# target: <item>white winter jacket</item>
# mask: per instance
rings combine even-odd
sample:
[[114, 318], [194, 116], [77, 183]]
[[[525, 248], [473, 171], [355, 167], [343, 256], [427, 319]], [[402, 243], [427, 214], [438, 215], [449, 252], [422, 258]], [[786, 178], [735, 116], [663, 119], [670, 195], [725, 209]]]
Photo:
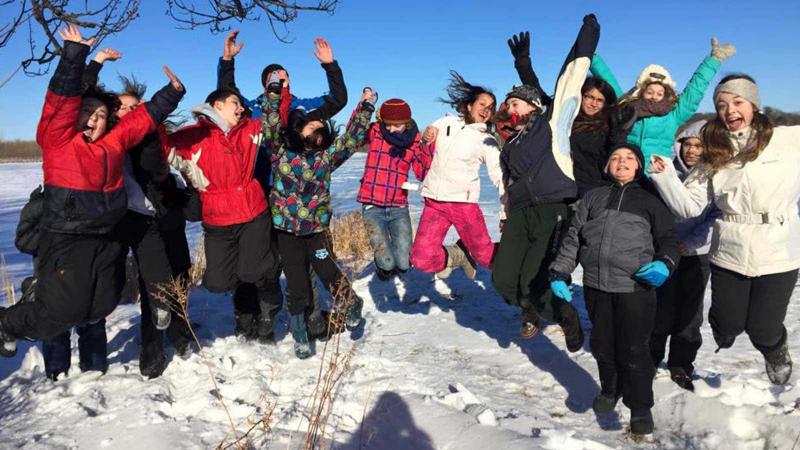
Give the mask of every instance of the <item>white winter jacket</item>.
[[421, 196], [435, 200], [449, 202], [477, 203], [480, 195], [480, 165], [486, 163], [489, 176], [494, 185], [498, 187], [501, 199], [504, 192], [498, 145], [494, 137], [486, 131], [486, 125], [481, 123], [466, 124], [462, 118], [455, 116], [445, 116], [431, 124], [438, 129], [433, 160], [424, 181]]
[[[800, 219], [798, 215], [798, 200], [800, 196], [800, 126], [774, 128], [772, 139], [756, 160], [745, 164], [731, 163], [709, 178], [709, 172], [699, 167], [690, 174], [685, 183], [681, 183], [672, 164], [662, 157], [667, 170], [651, 177], [663, 199], [679, 218], [697, 217], [712, 201], [722, 213], [713, 226], [710, 261], [717, 266], [751, 277], [790, 271], [800, 267]], [[742, 148], [748, 141], [750, 129], [731, 135], [735, 148]]]

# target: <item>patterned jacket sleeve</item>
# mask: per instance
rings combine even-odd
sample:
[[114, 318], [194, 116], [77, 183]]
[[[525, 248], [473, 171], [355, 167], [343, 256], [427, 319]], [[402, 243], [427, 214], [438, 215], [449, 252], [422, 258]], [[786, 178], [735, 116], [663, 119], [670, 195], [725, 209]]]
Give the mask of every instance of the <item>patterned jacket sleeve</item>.
[[287, 149], [284, 141], [283, 132], [283, 118], [280, 111], [283, 99], [290, 95], [287, 87], [283, 87], [280, 94], [272, 92], [267, 93], [264, 97], [264, 102], [262, 106], [262, 129], [263, 143], [267, 145], [272, 151], [271, 159], [274, 161], [279, 160], [282, 155]]
[[337, 138], [333, 145], [327, 151], [327, 156], [330, 162], [331, 171], [334, 171], [353, 155], [354, 152], [364, 144], [372, 113], [372, 108], [365, 108], [362, 102], [356, 109], [352, 115], [345, 132]]

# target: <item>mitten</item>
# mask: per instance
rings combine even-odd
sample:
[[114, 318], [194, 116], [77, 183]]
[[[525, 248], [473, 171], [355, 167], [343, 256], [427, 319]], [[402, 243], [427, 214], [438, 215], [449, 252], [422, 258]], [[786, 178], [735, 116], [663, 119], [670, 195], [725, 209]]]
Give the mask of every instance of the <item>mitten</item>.
[[736, 49], [734, 45], [730, 44], [724, 44], [720, 45], [716, 37], [712, 37], [711, 42], [712, 49], [711, 52], [711, 57], [716, 60], [721, 62], [724, 61], [732, 56], [736, 54]]
[[670, 272], [668, 266], [662, 261], [656, 260], [642, 266], [633, 276], [637, 279], [656, 288], [661, 286], [669, 276]]

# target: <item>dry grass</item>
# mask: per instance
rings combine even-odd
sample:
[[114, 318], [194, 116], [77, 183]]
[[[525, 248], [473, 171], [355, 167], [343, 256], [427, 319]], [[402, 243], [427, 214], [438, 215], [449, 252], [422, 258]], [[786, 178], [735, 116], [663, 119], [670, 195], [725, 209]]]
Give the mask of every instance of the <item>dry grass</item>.
[[0, 141], [0, 162], [22, 162], [41, 161], [41, 150], [36, 142], [34, 141], [12, 140], [14, 141]]
[[201, 283], [206, 267], [206, 261], [204, 245], [204, 239], [200, 239], [193, 250], [192, 265], [189, 272], [189, 282], [191, 286], [197, 286]]
[[372, 250], [369, 243], [369, 235], [360, 211], [355, 211], [336, 218], [331, 223], [331, 232], [333, 244], [333, 249], [338, 259], [350, 267], [353, 275], [357, 274], [372, 261]]
[[11, 281], [8, 272], [7, 262], [3, 253], [0, 253], [0, 282], [2, 283], [2, 287], [5, 300], [5, 304], [12, 305], [16, 302], [16, 292], [14, 286]]

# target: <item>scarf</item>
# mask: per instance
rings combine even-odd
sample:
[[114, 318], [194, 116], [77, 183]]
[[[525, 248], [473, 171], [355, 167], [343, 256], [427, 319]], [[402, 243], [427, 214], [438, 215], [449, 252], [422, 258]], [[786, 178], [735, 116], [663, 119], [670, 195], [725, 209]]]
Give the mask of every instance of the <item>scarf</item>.
[[404, 159], [406, 155], [406, 151], [410, 148], [413, 143], [418, 132], [417, 124], [412, 120], [406, 130], [400, 133], [392, 133], [388, 131], [383, 123], [380, 124], [380, 129], [383, 139], [391, 145], [389, 152], [389, 156], [397, 158]]

